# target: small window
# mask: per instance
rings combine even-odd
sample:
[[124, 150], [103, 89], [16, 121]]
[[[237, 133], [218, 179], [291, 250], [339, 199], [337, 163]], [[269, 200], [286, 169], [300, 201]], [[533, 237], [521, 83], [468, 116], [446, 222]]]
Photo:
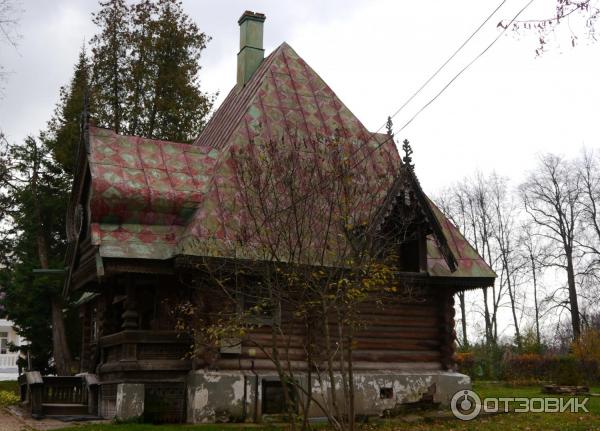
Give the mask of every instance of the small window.
[[9, 353], [8, 348], [8, 332], [0, 332], [0, 354], [5, 354]]
[[403, 242], [400, 246], [400, 267], [401, 271], [412, 272], [420, 272], [420, 249], [418, 240], [410, 240]]
[[[284, 391], [282, 382], [277, 380], [268, 381], [263, 380], [262, 385], [263, 394], [262, 401], [262, 414], [278, 414], [287, 413], [288, 409], [286, 408]], [[288, 394], [294, 406], [294, 410], [297, 410], [297, 404], [295, 398], [295, 392], [290, 384], [288, 387]]]
[[393, 397], [393, 388], [389, 387], [383, 387], [385, 388], [380, 388], [380, 399], [392, 399]]

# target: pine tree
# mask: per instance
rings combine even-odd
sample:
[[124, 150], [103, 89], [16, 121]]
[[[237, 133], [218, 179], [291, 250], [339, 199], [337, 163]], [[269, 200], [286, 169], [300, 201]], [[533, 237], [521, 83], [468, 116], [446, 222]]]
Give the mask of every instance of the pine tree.
[[[0, 242], [11, 244], [12, 248], [9, 256], [5, 256], [0, 282], [3, 287], [4, 297], [2, 301], [9, 318], [15, 322], [18, 332], [31, 342], [32, 352], [39, 370], [47, 370], [51, 351], [56, 371], [62, 374], [70, 374], [71, 358], [63, 311], [64, 305], [61, 294], [62, 280], [46, 276], [36, 277], [32, 271], [37, 268], [62, 268], [66, 242], [65, 233], [65, 208], [69, 187], [69, 178], [51, 156], [43, 136], [38, 139], [29, 136], [22, 145], [9, 145], [5, 142], [0, 161], [4, 166], [8, 166], [11, 173], [0, 186], [9, 226], [3, 233]], [[72, 329], [77, 325], [69, 325]]]
[[93, 58], [93, 95], [96, 108], [93, 115], [99, 123], [113, 129], [118, 133], [122, 132], [123, 122], [126, 115], [127, 81], [127, 63], [129, 51], [130, 29], [130, 10], [124, 0], [108, 0], [100, 3], [101, 9], [93, 15], [92, 22], [99, 27], [100, 32], [91, 39]]
[[129, 35], [130, 55], [127, 65], [129, 78], [126, 82], [127, 88], [127, 105], [126, 120], [128, 124], [128, 133], [134, 135], [142, 134], [147, 124], [146, 108], [151, 97], [154, 72], [152, 67], [153, 59], [153, 45], [155, 37], [155, 29], [154, 20], [158, 12], [157, 6], [153, 0], [144, 0], [131, 6], [131, 31]]
[[92, 39], [93, 59], [93, 101], [97, 108], [92, 112], [98, 124], [113, 129], [117, 132], [167, 140], [187, 142], [198, 136], [214, 103], [214, 96], [205, 93], [200, 88], [198, 75], [200, 71], [199, 59], [210, 38], [202, 32], [185, 12], [179, 0], [142, 0], [129, 7], [121, 0], [102, 1], [100, 11], [94, 15], [94, 23], [100, 27], [100, 33]]
[[214, 98], [202, 92], [199, 87], [198, 74], [200, 70], [199, 61], [201, 53], [210, 39], [198, 27], [183, 10], [180, 0], [157, 0], [158, 16], [154, 24], [151, 64], [149, 70], [152, 80], [150, 89], [152, 96], [147, 107], [148, 124], [143, 133], [146, 136], [175, 141], [187, 141], [197, 137], [204, 126], [206, 118], [212, 107]]
[[59, 101], [55, 109], [54, 114], [48, 125], [47, 143], [52, 152], [54, 158], [68, 175], [73, 175], [75, 159], [80, 139], [80, 133], [81, 115], [84, 104], [85, 95], [89, 88], [90, 72], [90, 64], [83, 46], [74, 69], [74, 74], [69, 85], [61, 87]]

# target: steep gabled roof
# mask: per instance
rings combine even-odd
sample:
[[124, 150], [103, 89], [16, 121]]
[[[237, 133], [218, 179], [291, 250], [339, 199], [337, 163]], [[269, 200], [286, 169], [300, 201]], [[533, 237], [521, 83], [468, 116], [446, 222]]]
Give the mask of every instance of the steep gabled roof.
[[465, 277], [481, 279], [483, 283], [478, 286], [483, 286], [492, 285], [496, 275], [492, 269], [479, 254], [470, 244], [460, 232], [458, 228], [454, 225], [432, 201], [427, 198], [432, 211], [441, 227], [448, 246], [456, 260], [457, 266], [455, 271], [451, 271], [443, 255], [439, 246], [432, 237], [428, 238], [427, 244], [428, 256], [428, 272], [431, 276], [442, 277], [451, 277], [458, 278]]
[[231, 150], [242, 148], [250, 143], [257, 145], [270, 140], [328, 137], [339, 136], [354, 146], [349, 150], [356, 160], [363, 160], [355, 169], [363, 169], [372, 180], [379, 176], [383, 180], [373, 184], [373, 193], [384, 195], [392, 180], [388, 173], [395, 170], [399, 162], [394, 142], [377, 134], [370, 133], [323, 80], [287, 43], [283, 43], [264, 61], [249, 82], [242, 88], [234, 87], [194, 144], [220, 149], [221, 156], [215, 168], [216, 173], [205, 201], [185, 230], [180, 242], [181, 252], [188, 254], [204, 254], [206, 249], [200, 240], [234, 240], [234, 233], [227, 227], [236, 215], [226, 204], [234, 199], [235, 187], [227, 161]]
[[[235, 240], [235, 230], [242, 224], [234, 205], [237, 192], [230, 165], [231, 151], [271, 140], [278, 141], [300, 136], [316, 138], [338, 136], [344, 138], [348, 156], [357, 161], [357, 169], [372, 188], [374, 196], [379, 199], [377, 206], [386, 207], [400, 168], [400, 160], [394, 142], [385, 135], [370, 133], [308, 64], [287, 44], [283, 43], [264, 60], [251, 79], [242, 88], [234, 87], [208, 123], [200, 137], [191, 145], [119, 135], [109, 130], [90, 127], [88, 161], [91, 177], [90, 202], [90, 229], [92, 244], [98, 247], [100, 256], [148, 259], [167, 259], [179, 255], [203, 256], [209, 249], [215, 251], [215, 245]], [[421, 202], [434, 226], [434, 235], [428, 238], [428, 266], [430, 276], [492, 278], [493, 273], [457, 230], [425, 196], [414, 178]]]
[[404, 199], [405, 193], [410, 193], [416, 200], [425, 221], [431, 230], [440, 253], [443, 257], [450, 272], [454, 272], [457, 268], [457, 263], [456, 258], [449, 246], [446, 237], [438, 219], [435, 215], [431, 206], [432, 204], [423, 191], [415, 174], [412, 166], [402, 163], [397, 175], [388, 192], [381, 206], [370, 225], [369, 230], [371, 235], [377, 235], [386, 221], [391, 215], [398, 202]]

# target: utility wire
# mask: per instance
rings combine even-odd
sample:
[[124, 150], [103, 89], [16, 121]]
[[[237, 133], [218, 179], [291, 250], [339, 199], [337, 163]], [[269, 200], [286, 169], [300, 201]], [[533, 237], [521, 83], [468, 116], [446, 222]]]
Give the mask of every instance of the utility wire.
[[368, 151], [366, 155], [352, 166], [355, 167], [361, 163], [374, 152], [379, 150], [384, 145], [388, 142], [393, 139], [394, 134], [398, 133], [405, 129], [408, 125], [412, 123], [414, 119], [428, 107], [466, 71], [470, 67], [490, 49], [505, 33], [508, 29], [527, 8], [532, 4], [534, 0], [529, 0], [513, 17], [511, 20], [491, 43], [486, 46], [478, 55], [459, 71], [437, 94], [424, 105], [400, 128], [395, 131], [376, 146]]
[[[393, 142], [394, 134], [403, 130], [421, 113], [429, 106], [448, 88], [470, 67], [480, 58], [505, 34], [507, 30], [528, 7], [532, 4], [534, 0], [529, 0], [512, 18], [510, 22], [505, 26], [495, 39], [488, 45], [472, 60], [455, 75], [441, 90], [411, 117], [403, 126], [372, 148], [367, 150], [363, 157], [352, 165], [351, 169], [355, 168], [374, 153], [382, 148], [387, 143], [391, 141]], [[304, 195], [300, 200], [306, 199], [316, 192], [321, 191], [321, 188], [316, 188], [311, 192]], [[366, 146], [370, 140], [377, 132], [373, 132], [365, 143]], [[355, 155], [363, 148], [362, 144], [351, 156]], [[400, 112], [401, 108], [396, 112]]]
[[493, 41], [472, 60], [457, 73], [439, 92], [422, 107], [400, 128], [398, 129], [396, 133], [401, 132], [405, 128], [423, 111], [428, 107], [457, 79], [474, 63], [486, 53], [503, 35], [507, 31], [508, 27], [512, 25], [521, 14], [523, 12], [529, 7], [534, 0], [530, 0], [513, 18], [508, 25], [503, 28], [503, 29]]
[[[458, 54], [489, 21], [506, 2], [508, 0], [503, 0], [488, 16], [467, 38], [452, 54], [444, 63], [440, 65], [436, 71], [401, 105], [390, 117], [392, 119], [398, 115], [432, 80], [447, 66], [449, 62], [453, 60]], [[379, 132], [388, 123], [384, 122], [377, 130], [374, 134]]]

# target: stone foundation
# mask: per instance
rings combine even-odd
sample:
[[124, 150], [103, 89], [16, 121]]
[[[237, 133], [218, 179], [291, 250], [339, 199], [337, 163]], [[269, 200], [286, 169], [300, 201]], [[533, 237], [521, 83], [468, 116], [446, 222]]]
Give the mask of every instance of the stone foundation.
[[116, 404], [116, 418], [121, 421], [134, 420], [142, 417], [144, 410], [144, 384], [122, 383], [117, 385]]
[[[197, 370], [189, 373], [187, 385], [187, 422], [192, 423], [201, 423], [243, 421], [249, 422], [261, 420], [264, 410], [268, 408], [263, 397], [265, 387], [278, 381], [276, 373], [235, 371], [213, 371]], [[448, 405], [453, 395], [459, 390], [471, 388], [471, 382], [468, 376], [454, 372], [434, 371], [416, 371], [408, 372], [374, 371], [355, 373], [355, 409], [357, 415], [379, 415], [400, 405], [424, 400], [443, 405]], [[328, 404], [331, 384], [327, 380], [321, 385], [313, 376], [312, 381], [314, 399], [323, 405]], [[309, 414], [312, 418], [325, 417], [324, 413], [316, 403], [311, 403]], [[297, 379], [304, 387], [308, 386], [306, 373], [298, 373]], [[341, 378], [336, 375], [335, 382], [336, 392], [341, 399]]]

